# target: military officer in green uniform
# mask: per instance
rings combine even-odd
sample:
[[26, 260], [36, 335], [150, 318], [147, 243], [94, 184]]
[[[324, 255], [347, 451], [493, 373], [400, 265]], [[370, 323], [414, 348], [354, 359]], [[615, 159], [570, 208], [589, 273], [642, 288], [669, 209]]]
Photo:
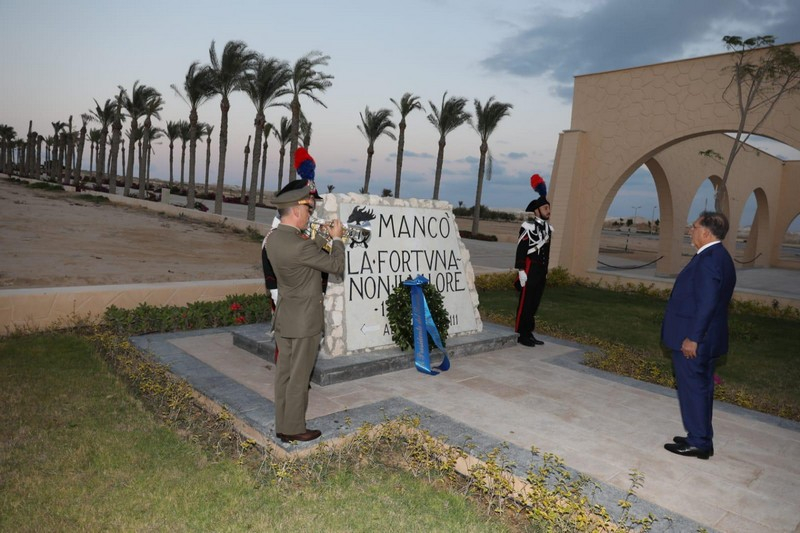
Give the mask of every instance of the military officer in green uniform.
[[313, 180], [297, 179], [286, 186], [271, 200], [278, 210], [280, 223], [268, 236], [265, 247], [280, 288], [280, 296], [273, 321], [274, 335], [280, 355], [277, 364], [275, 380], [275, 435], [284, 442], [314, 440], [322, 434], [319, 430], [307, 428], [305, 418], [308, 401], [309, 382], [317, 355], [324, 323], [323, 295], [319, 272], [342, 275], [344, 270], [345, 254], [342, 240], [343, 228], [341, 221], [333, 220], [329, 232], [333, 240], [329, 254], [322, 249], [327, 240], [320, 236], [311, 239], [304, 235], [318, 196]]

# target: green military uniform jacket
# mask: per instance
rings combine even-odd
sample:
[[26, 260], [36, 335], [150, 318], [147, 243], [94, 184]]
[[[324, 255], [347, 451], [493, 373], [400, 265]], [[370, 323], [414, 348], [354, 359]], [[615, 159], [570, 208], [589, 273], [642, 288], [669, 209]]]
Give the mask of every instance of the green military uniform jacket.
[[321, 250], [325, 240], [320, 237], [316, 239], [309, 239], [298, 229], [289, 225], [281, 224], [270, 233], [266, 243], [266, 250], [272, 264], [278, 283], [280, 295], [273, 322], [275, 334], [285, 338], [298, 338], [307, 337], [321, 333], [324, 326], [323, 296], [320, 272], [343, 275], [345, 261], [344, 246], [341, 240], [334, 240], [330, 254]]

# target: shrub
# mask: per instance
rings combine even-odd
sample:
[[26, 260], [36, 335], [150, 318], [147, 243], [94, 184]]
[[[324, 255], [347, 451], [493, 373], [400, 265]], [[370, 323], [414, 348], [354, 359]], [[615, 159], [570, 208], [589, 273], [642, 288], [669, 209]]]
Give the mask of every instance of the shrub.
[[133, 309], [121, 309], [113, 305], [107, 309], [103, 316], [103, 323], [114, 333], [128, 336], [159, 332], [178, 331], [219, 327], [262, 322], [268, 320], [271, 316], [270, 300], [265, 295], [229, 295], [223, 301], [209, 302], [194, 302], [184, 306], [171, 306], [157, 307], [144, 303]]

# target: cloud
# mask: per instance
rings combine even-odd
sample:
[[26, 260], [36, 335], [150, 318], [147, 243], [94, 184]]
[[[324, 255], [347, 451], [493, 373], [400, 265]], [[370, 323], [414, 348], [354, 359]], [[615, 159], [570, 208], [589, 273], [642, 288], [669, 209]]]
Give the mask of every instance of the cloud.
[[503, 157], [505, 157], [512, 160], [517, 160], [524, 159], [529, 156], [528, 155], [528, 154], [521, 152], [511, 152], [504, 154], [499, 154]]
[[403, 153], [404, 158], [410, 158], [431, 159], [435, 159], [435, 156], [430, 153], [424, 152], [416, 152], [408, 150], [404, 150]]
[[788, 0], [763, 0], [757, 3], [746, 0], [675, 0], [668, 2], [660, 0], [610, 0], [606, 2], [593, 4], [581, 13], [566, 15], [555, 12], [546, 12], [542, 6], [529, 15], [532, 22], [499, 43], [496, 53], [482, 60], [482, 65], [489, 70], [525, 77], [547, 77], [553, 80], [552, 92], [564, 98], [571, 98], [573, 76], [638, 66], [700, 55], [725, 52], [722, 36], [728, 34], [748, 36], [771, 34], [781, 43], [800, 41], [800, 2]]

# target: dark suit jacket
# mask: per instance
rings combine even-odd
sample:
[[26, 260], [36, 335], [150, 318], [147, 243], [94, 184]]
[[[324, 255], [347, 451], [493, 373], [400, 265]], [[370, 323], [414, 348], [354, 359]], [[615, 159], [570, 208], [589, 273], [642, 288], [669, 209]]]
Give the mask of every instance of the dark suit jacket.
[[668, 302], [662, 326], [662, 340], [666, 346], [673, 350], [680, 350], [683, 340], [687, 338], [698, 343], [698, 357], [718, 357], [728, 352], [728, 308], [736, 282], [735, 268], [731, 257], [722, 244], [718, 243], [707, 248], [700, 253], [695, 255], [677, 277]]
[[298, 229], [281, 223], [267, 238], [266, 251], [275, 273], [280, 294], [274, 320], [275, 333], [286, 338], [295, 338], [308, 337], [322, 332], [324, 323], [323, 297], [320, 271], [339, 275], [343, 274], [345, 258], [343, 242], [337, 240], [333, 241], [330, 255], [322, 249], [323, 239], [307, 239]]

